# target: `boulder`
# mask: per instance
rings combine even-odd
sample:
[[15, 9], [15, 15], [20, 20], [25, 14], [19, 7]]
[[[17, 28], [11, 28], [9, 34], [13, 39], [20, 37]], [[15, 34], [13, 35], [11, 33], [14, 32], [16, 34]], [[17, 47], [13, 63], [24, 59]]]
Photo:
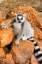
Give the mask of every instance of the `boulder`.
[[0, 31], [0, 47], [3, 47], [11, 43], [13, 40], [14, 35], [12, 31], [12, 28], [5, 29], [5, 28], [1, 30]]
[[31, 64], [38, 64], [37, 60], [34, 55], [32, 55], [31, 60]]
[[[17, 46], [14, 44], [12, 45], [11, 54], [12, 54], [13, 58], [14, 59], [15, 63], [19, 63], [19, 64], [26, 64], [27, 61], [31, 58], [34, 49], [34, 46], [33, 43], [30, 42], [31, 41], [25, 40], [25, 41], [20, 40], [19, 46]], [[14, 42], [13, 43], [14, 43]]]
[[14, 62], [11, 54], [6, 54], [6, 58], [0, 59], [0, 64], [16, 64]]
[[0, 59], [3, 58], [5, 58], [5, 53], [3, 48], [0, 48]]

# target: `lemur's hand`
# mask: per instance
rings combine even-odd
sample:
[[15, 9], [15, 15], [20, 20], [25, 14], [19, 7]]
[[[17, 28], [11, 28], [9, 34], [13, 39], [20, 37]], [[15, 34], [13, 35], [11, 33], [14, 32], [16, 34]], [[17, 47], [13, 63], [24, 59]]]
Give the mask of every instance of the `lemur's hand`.
[[2, 26], [2, 30], [4, 28], [8, 29], [8, 27], [6, 26]]
[[19, 46], [19, 40], [16, 40], [15, 42], [16, 46]]

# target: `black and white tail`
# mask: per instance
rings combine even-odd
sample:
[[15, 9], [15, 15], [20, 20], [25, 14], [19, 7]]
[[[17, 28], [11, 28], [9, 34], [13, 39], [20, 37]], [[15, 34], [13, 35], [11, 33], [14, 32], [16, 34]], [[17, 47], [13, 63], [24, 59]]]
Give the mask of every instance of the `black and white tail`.
[[29, 39], [32, 43], [33, 41], [34, 47], [35, 45], [34, 50], [34, 54], [37, 59], [38, 63], [41, 64], [42, 64], [42, 52], [40, 50], [39, 45], [38, 47], [37, 42], [34, 42], [36, 41], [32, 38], [34, 37], [29, 38]]

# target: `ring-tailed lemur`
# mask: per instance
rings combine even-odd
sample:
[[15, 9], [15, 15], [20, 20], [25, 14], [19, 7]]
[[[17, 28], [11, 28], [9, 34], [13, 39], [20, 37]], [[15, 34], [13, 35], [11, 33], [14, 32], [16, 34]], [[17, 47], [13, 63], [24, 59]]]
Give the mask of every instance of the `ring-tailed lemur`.
[[[38, 47], [37, 42], [35, 42], [34, 38], [33, 40], [34, 32], [34, 31], [32, 27], [31, 26], [30, 22], [26, 19], [26, 15], [24, 14], [17, 13], [19, 14], [15, 14], [14, 19], [5, 26], [2, 26], [2, 28], [8, 28], [8, 26], [13, 25], [14, 27], [14, 32], [17, 37], [17, 39], [15, 42], [16, 46], [18, 44], [19, 46], [19, 41], [20, 39], [25, 40], [29, 39], [32, 43], [33, 41], [34, 47], [35, 45], [34, 49], [34, 53], [39, 63], [40, 64], [42, 64], [42, 52], [40, 50], [39, 45]], [[18, 35], [19, 36], [17, 36], [17, 35]]]
[[[15, 43], [17, 45], [18, 44], [19, 45], [19, 41], [21, 39], [25, 40], [26, 39], [34, 36], [34, 30], [31, 28], [31, 25], [30, 22], [28, 22], [28, 20], [26, 19], [26, 15], [25, 14], [21, 14], [19, 13], [19, 14], [15, 14], [14, 19], [7, 24], [6, 26], [2, 26], [2, 28], [8, 28], [10, 25], [13, 25], [14, 26], [14, 32], [17, 37], [17, 40], [15, 41]], [[19, 35], [18, 34], [19, 34]], [[17, 35], [18, 35], [18, 36]]]

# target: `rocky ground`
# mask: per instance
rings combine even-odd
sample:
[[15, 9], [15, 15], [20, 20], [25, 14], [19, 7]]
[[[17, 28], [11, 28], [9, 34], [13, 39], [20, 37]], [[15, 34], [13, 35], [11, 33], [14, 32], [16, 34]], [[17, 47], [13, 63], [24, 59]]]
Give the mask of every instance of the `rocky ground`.
[[[6, 25], [7, 23], [11, 21], [14, 16], [14, 13], [19, 13], [20, 12], [25, 13], [27, 18], [30, 22], [33, 28], [35, 33], [34, 32], [34, 37], [35, 41], [37, 41], [39, 46], [42, 52], [42, 8], [41, 3], [42, 5], [42, 0], [36, 0], [38, 1], [32, 0], [22, 0], [24, 1], [20, 0], [5, 0], [5, 2], [0, 3], [0, 26]], [[34, 55], [33, 53], [34, 49], [34, 47], [33, 43], [28, 40], [22, 41], [21, 39], [20, 41], [20, 45], [17, 47], [15, 44], [15, 39], [16, 41], [15, 35], [12, 30], [13, 30], [10, 26], [7, 31], [7, 29], [1, 29], [1, 26], [0, 28], [0, 64], [38, 64], [37, 60]], [[32, 6], [27, 6], [30, 5]], [[22, 5], [24, 6], [21, 6]]]

